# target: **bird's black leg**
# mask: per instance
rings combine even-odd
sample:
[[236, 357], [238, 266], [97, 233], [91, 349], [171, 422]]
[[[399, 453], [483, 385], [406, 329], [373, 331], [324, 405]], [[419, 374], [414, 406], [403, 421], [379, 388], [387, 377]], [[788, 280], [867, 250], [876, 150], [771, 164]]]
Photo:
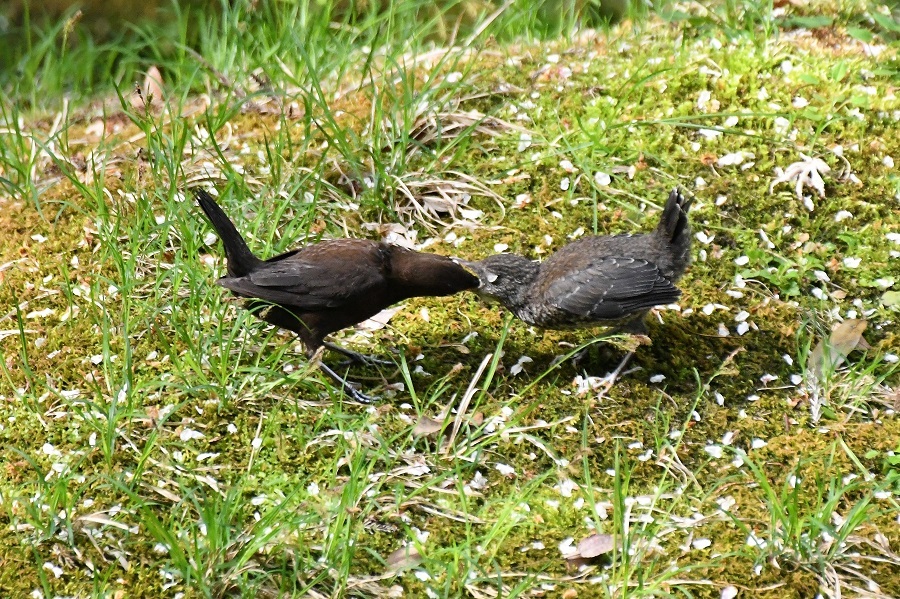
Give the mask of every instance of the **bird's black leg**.
[[362, 403], [373, 403], [375, 399], [363, 393], [351, 385], [347, 380], [343, 378], [321, 361], [319, 361], [318, 367], [330, 378], [342, 387], [346, 395], [355, 401]]
[[366, 365], [382, 365], [391, 366], [395, 364], [388, 360], [384, 360], [371, 356], [359, 353], [345, 348], [337, 344], [325, 341], [324, 345], [327, 349], [341, 354], [349, 358], [350, 362], [353, 362]]

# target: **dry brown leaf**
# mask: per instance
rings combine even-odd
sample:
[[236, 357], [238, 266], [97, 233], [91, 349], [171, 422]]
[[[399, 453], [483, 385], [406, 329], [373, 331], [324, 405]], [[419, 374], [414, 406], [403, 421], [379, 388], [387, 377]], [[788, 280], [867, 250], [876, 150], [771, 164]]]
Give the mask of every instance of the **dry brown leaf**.
[[438, 345], [441, 348], [452, 348], [456, 350], [460, 353], [466, 355], [470, 354], [470, 349], [466, 346], [460, 343], [447, 343]]
[[443, 427], [443, 421], [430, 418], [426, 416], [422, 416], [417, 422], [412, 431], [415, 436], [432, 436], [440, 432]]
[[146, 424], [151, 428], [156, 426], [160, 418], [161, 412], [159, 406], [149, 406], [145, 409], [146, 417]]
[[821, 340], [812, 351], [809, 358], [809, 363], [813, 376], [820, 381], [824, 372], [833, 370], [841, 365], [849, 354], [856, 349], [872, 349], [862, 336], [868, 324], [866, 320], [858, 319], [849, 319], [836, 326], [827, 340]]
[[[433, 436], [439, 433], [444, 427], [444, 421], [430, 418], [426, 416], [422, 416], [417, 422], [412, 431], [415, 436]], [[478, 427], [482, 425], [484, 421], [484, 416], [483, 412], [476, 412], [468, 419], [463, 421], [462, 425], [470, 427]]]
[[414, 547], [407, 545], [396, 550], [391, 553], [386, 560], [387, 567], [389, 572], [396, 572], [416, 566], [422, 561], [422, 557]]
[[600, 534], [594, 534], [582, 539], [571, 553], [565, 556], [566, 569], [570, 571], [593, 564], [597, 561], [597, 558], [613, 550], [615, 546], [615, 540], [612, 535]]
[[577, 546], [577, 555], [582, 558], [589, 559], [608, 553], [614, 549], [615, 545], [614, 535], [605, 534], [597, 534], [595, 533], [581, 540]]

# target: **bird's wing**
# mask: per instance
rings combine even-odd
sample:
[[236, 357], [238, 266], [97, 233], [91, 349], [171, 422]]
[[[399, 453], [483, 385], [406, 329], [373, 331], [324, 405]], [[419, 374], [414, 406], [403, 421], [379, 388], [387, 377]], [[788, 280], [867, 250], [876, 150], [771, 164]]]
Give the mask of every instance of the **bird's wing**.
[[560, 309], [576, 315], [598, 319], [616, 319], [637, 311], [673, 302], [680, 296], [680, 292], [671, 281], [662, 275], [656, 265], [645, 260], [622, 257], [606, 257], [592, 260], [581, 268], [553, 278], [543, 293], [545, 299]]
[[[384, 259], [375, 243], [370, 246], [353, 247], [351, 252], [307, 250], [282, 258], [265, 262], [245, 277], [221, 279], [220, 284], [245, 297], [253, 297], [282, 305], [311, 310], [337, 308], [370, 295], [385, 283]], [[318, 246], [310, 246], [310, 250]]]

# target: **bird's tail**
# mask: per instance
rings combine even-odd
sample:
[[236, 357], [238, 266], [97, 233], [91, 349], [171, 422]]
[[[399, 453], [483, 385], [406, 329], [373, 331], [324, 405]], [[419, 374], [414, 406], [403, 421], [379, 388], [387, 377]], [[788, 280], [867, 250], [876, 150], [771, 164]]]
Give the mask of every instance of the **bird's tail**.
[[690, 260], [691, 230], [688, 218], [688, 212], [692, 203], [692, 199], [686, 198], [677, 187], [671, 191], [667, 200], [663, 213], [656, 231], [657, 235], [663, 238], [668, 244], [672, 252], [674, 270], [677, 278], [685, 270]]
[[262, 262], [251, 252], [245, 241], [232, 222], [208, 192], [199, 188], [194, 190], [195, 195], [198, 202], [222, 241], [226, 252], [228, 274], [232, 277], [244, 277]]

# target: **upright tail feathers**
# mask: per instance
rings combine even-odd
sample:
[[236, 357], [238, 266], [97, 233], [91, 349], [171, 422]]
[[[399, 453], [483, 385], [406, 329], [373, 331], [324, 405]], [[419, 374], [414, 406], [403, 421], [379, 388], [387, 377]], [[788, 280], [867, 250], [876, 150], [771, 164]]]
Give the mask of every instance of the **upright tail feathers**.
[[668, 243], [672, 251], [673, 265], [676, 279], [683, 273], [690, 261], [691, 231], [688, 216], [688, 212], [692, 203], [692, 199], [686, 199], [678, 188], [671, 191], [667, 200], [656, 234], [664, 238]]
[[232, 277], [244, 277], [262, 262], [250, 250], [245, 241], [228, 217], [209, 193], [199, 188], [194, 190], [197, 201], [222, 241], [226, 251], [228, 274]]

